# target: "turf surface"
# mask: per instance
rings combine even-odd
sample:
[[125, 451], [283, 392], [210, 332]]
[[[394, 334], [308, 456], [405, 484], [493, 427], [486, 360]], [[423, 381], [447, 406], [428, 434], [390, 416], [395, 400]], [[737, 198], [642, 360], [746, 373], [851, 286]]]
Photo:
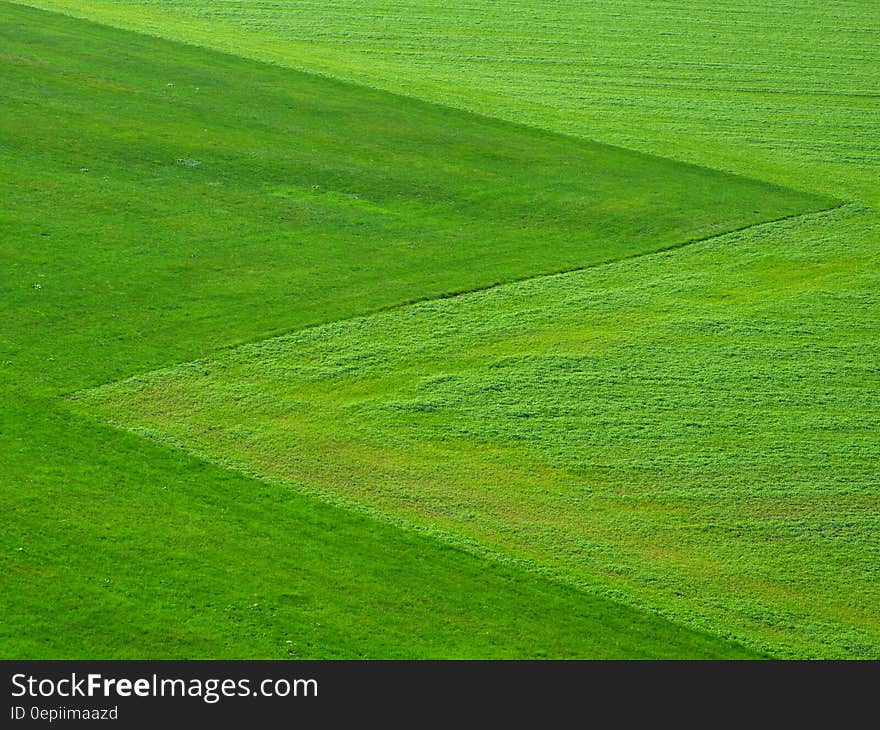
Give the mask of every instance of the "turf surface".
[[[760, 219], [778, 217], [828, 201], [764, 184], [486, 119], [3, 3], [0, 7], [3, 53], [0, 128], [3, 210], [0, 222], [3, 303], [0, 477], [4, 514], [14, 515], [3, 537], [3, 657], [320, 656], [748, 656], [733, 644], [600, 598], [588, 597], [516, 568], [486, 568], [484, 561], [369, 519], [353, 517], [145, 444], [70, 413], [57, 394], [279, 331], [425, 297], [672, 245]], [[608, 223], [603, 240], [583, 234], [599, 217]], [[669, 197], [660, 183], [672, 177], [679, 193]], [[522, 175], [523, 157], [534, 174]]]
[[225, 344], [362, 313], [403, 302], [458, 292], [542, 273], [575, 268], [686, 242], [738, 227], [829, 205], [829, 200], [699, 168], [499, 122], [238, 58], [5, 5], [0, 130], [3, 158], [0, 254], [9, 262], [0, 285], [7, 317], [16, 324], [5, 332], [12, 367], [64, 389], [192, 356]]
[[[329, 341], [355, 348], [348, 362], [303, 362], [281, 344], [277, 361], [268, 342], [252, 374], [210, 375], [210, 408], [236, 413], [230, 394], [254, 404], [253, 421], [195, 437], [180, 408], [194, 384], [169, 372], [156, 376], [179, 384], [153, 437], [178, 429], [186, 446], [279, 480], [412, 525], [433, 505], [430, 525], [473, 552], [504, 554], [530, 567], [510, 580], [540, 594], [534, 568], [782, 655], [877, 656], [876, 504], [874, 386], [876, 300], [878, 223], [877, 75], [880, 22], [874, 3], [717, 2], [452, 4], [351, 0], [340, 4], [34, 0], [38, 4], [161, 35], [345, 78], [521, 122], [723, 169], [818, 194], [800, 210], [825, 207], [827, 196], [861, 202], [822, 217], [798, 219], [720, 240], [747, 250], [741, 263], [704, 253], [680, 284], [667, 255], [620, 264], [637, 279], [608, 281], [610, 302], [631, 299], [626, 320], [569, 291], [590, 323], [548, 320], [535, 332], [549, 284], [541, 284], [514, 323], [494, 310], [485, 326], [450, 305], [432, 363], [411, 364], [382, 327], [409, 310], [364, 321], [373, 338], [360, 342], [355, 322], [322, 329]], [[55, 545], [90, 526], [91, 514], [73, 515], [58, 494], [105, 494], [127, 482], [140, 509], [154, 502], [137, 468], [180, 485], [177, 458], [91, 425], [48, 396], [209, 353], [216, 347], [446, 292], [475, 287], [447, 266], [445, 282], [407, 263], [407, 279], [397, 291], [338, 261], [323, 271], [361, 284], [348, 302], [343, 292], [272, 296], [303, 260], [279, 251], [273, 230], [306, 236], [327, 229], [278, 214], [254, 179], [292, 165], [283, 126], [263, 128], [248, 107], [279, 91], [238, 85], [236, 104], [192, 103], [177, 80], [150, 79], [129, 65], [157, 69], [155, 54], [124, 62], [139, 41], [1, 5], [5, 44], [32, 47], [5, 56], [1, 151], [8, 166], [0, 240], [17, 269], [0, 286], [14, 309], [0, 335], [3, 398], [3, 505], [37, 548], [27, 557], [11, 532], [8, 554], [17, 561], [4, 655], [57, 654], [90, 623], [84, 606], [47, 611], [44, 597], [77, 595], [134, 517], [106, 523], [107, 539], [87, 555], [69, 551], [47, 567]], [[431, 628], [444, 613], [411, 613], [432, 580], [448, 586], [450, 568], [425, 541], [426, 572], [373, 587], [390, 619], [388, 642], [352, 632], [350, 614], [325, 610], [331, 629], [311, 633], [306, 655], [476, 655], [505, 641], [517, 646], [519, 599], [497, 602], [491, 643], [465, 640], [452, 629], [432, 645]], [[128, 656], [141, 656], [180, 615], [186, 627], [161, 646], [164, 654], [247, 654], [257, 643], [192, 600], [186, 583], [168, 605], [157, 606], [131, 577], [163, 582], [165, 570], [140, 559], [115, 573], [156, 633], [139, 645], [122, 621], [111, 638], [95, 635], [70, 655], [100, 656], [128, 642]], [[628, 643], [601, 631], [569, 654], [552, 634], [512, 655], [714, 655], [737, 650], [651, 623], [651, 638]], [[396, 259], [407, 234], [338, 193], [314, 208], [315, 182], [270, 190], [354, 235], [368, 219]], [[319, 470], [299, 453], [271, 469], [242, 445], [272, 440], [271, 410], [294, 425], [318, 402], [322, 408], [293, 434], [335, 454], [338, 470]], [[446, 235], [441, 219], [462, 209], [463, 176], [449, 170], [446, 209], [431, 208], [436, 188], [415, 201], [406, 181], [435, 179], [407, 169], [390, 207], [419, 230]], [[513, 216], [481, 225], [478, 206], [503, 202], [510, 185], [502, 185], [496, 201], [476, 200], [464, 225], [531, 253], [526, 229], [542, 232], [549, 220], [532, 220], [519, 232]], [[490, 143], [505, 131], [523, 143], [509, 149], [518, 156], [559, 138], [470, 117]], [[228, 57], [191, 54], [186, 68], [200, 79], [234, 67], [224, 93], [250, 72]], [[504, 341], [506, 324], [525, 333], [496, 354], [475, 348], [473, 364], [455, 350], [482, 328]], [[553, 228], [568, 245], [570, 189], [552, 187], [541, 210], [563, 213]], [[484, 282], [525, 276], [540, 257], [491, 264], [479, 272]], [[265, 402], [250, 387], [259, 376], [284, 396], [284, 383], [319, 379], [307, 392]], [[242, 188], [199, 191], [219, 161], [248, 181]], [[229, 510], [243, 483], [220, 471], [183, 496], [182, 509], [218, 480], [233, 479], [222, 505]], [[388, 97], [385, 114], [408, 115], [462, 115]], [[647, 246], [620, 229], [602, 244], [667, 247], [664, 230], [649, 227]], [[392, 357], [401, 378], [356, 379], [352, 371]], [[116, 414], [113, 389], [101, 392], [107, 416], [137, 428], [150, 409]], [[41, 89], [59, 32], [76, 46], [53, 54], [64, 81]], [[107, 143], [110, 174], [100, 190], [83, 183]], [[546, 512], [511, 515], [508, 505], [543, 506], [555, 493], [559, 524], [546, 525]], [[648, 314], [640, 326], [669, 373], [657, 372], [648, 347], [625, 339]], [[378, 473], [406, 481], [378, 494], [359, 492]], [[126, 593], [109, 587], [87, 605], [104, 612]], [[274, 571], [263, 564], [255, 575], [234, 574], [248, 592]], [[314, 567], [303, 593], [322, 594], [328, 574]], [[228, 234], [248, 233], [250, 272]], [[230, 115], [202, 144], [196, 133], [219, 113]], [[244, 540], [212, 524], [211, 539], [230, 547]], [[157, 532], [146, 524], [134, 543], [155, 551]], [[367, 539], [396, 540], [365, 520], [358, 529]], [[534, 273], [569, 267], [547, 251]], [[378, 129], [379, 147], [396, 157], [399, 141]], [[48, 644], [38, 622], [60, 624], [58, 644]], [[114, 472], [93, 466], [104, 452], [119, 453]], [[425, 307], [413, 315], [413, 330], [428, 339]], [[159, 139], [126, 112], [148, 112]], [[49, 263], [70, 288], [45, 286]], [[378, 610], [372, 603], [353, 613], [369, 625]], [[221, 149], [248, 149], [250, 159], [228, 160]], [[692, 225], [667, 209], [663, 227]], [[161, 205], [136, 209], [142, 188]], [[564, 623], [578, 596], [547, 620]], [[330, 139], [313, 161], [324, 173]], [[516, 168], [481, 156], [476, 167]], [[668, 281], [653, 281], [653, 262], [661, 262]], [[161, 149], [148, 171], [139, 154]], [[252, 526], [271, 530], [257, 505]], [[332, 416], [344, 438], [326, 439]], [[479, 626], [487, 621], [472, 602], [467, 609]], [[707, 343], [726, 340], [724, 361]], [[499, 582], [481, 596], [509, 595]], [[593, 350], [605, 351], [592, 380]], [[163, 44], [175, 64], [184, 50]], [[305, 626], [305, 614], [276, 624]], [[321, 378], [334, 371], [339, 395]], [[732, 202], [716, 195], [709, 213]], [[351, 125], [335, 139], [352, 145]], [[584, 538], [583, 511], [596, 531]], [[211, 242], [205, 251], [191, 251], [193, 240]], [[127, 259], [153, 254], [150, 267]], [[409, 479], [429, 488], [414, 496]], [[416, 339], [414, 353], [436, 346]], [[699, 320], [708, 299], [713, 317]]]
[[311, 70], [539, 126], [878, 205], [880, 180], [878, 90], [880, 86], [880, 5], [872, 0], [842, 0], [831, 5], [820, 0], [590, 0], [513, 0], [439, 4], [433, 0], [263, 0], [258, 3], [217, 0], [29, 0], [33, 4], [97, 18], [102, 21]]
[[238, 475], [71, 414], [51, 401], [4, 392], [0, 420], [0, 504], [5, 524], [0, 541], [0, 655], [4, 658], [232, 659], [347, 658], [742, 657], [755, 653], [607, 600], [563, 587], [516, 567], [493, 564], [423, 536], [380, 523]]
[[[254, 475], [297, 486], [471, 540], [505, 554], [520, 555], [586, 587], [597, 587], [723, 635], [728, 631], [762, 649], [789, 656], [880, 657], [880, 557], [874, 537], [880, 528], [880, 446], [880, 306], [877, 249], [849, 237], [864, 211], [844, 209], [725, 236], [684, 249], [335, 324], [244, 347], [86, 393], [81, 398], [105, 419]], [[857, 224], [869, 232], [878, 220], [874, 214]]]

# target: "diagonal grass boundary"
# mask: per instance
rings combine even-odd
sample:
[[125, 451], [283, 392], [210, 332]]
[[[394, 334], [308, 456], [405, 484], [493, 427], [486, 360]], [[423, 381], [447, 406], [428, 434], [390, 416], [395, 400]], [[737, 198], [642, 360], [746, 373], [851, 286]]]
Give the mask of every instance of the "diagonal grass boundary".
[[[525, 278], [575, 262], [602, 262], [729, 231], [730, 227], [815, 205], [820, 198], [765, 183], [449, 109], [389, 95], [218, 54], [47, 17], [35, 25], [10, 23], [6, 5], [0, 23], [4, 36], [2, 94], [9, 113], [2, 120], [4, 183], [0, 183], [6, 205], [0, 239], [14, 265], [2, 282], [11, 320], [9, 370], [25, 391], [53, 393], [175, 361], [253, 336], [352, 316], [389, 301], [400, 302], [420, 291], [426, 299], [462, 290], [461, 272], [473, 274], [472, 244], [477, 241], [497, 270], [481, 270], [474, 287]], [[361, 280], [362, 290], [347, 291], [354, 271], [384, 272], [382, 259], [367, 257], [350, 269], [335, 269], [312, 278], [344, 281], [327, 311], [311, 307], [325, 294], [295, 299], [288, 275], [302, 268], [289, 241], [318, 240], [313, 250], [339, 262], [351, 251], [351, 226], [365, 221], [372, 227], [362, 241], [397, 241], [387, 260], [398, 260], [414, 231], [430, 230], [432, 246], [405, 267], [415, 278], [389, 293], [382, 278]], [[289, 146], [291, 119], [302, 125], [313, 151]], [[479, 181], [450, 168], [439, 181], [436, 160], [479, 172]], [[291, 208], [315, 218], [310, 227], [288, 219]], [[596, 194], [582, 185], [599, 179], [604, 187]], [[377, 149], [385, 168], [379, 173], [371, 163]], [[669, 189], [644, 184], [645, 179], [669, 183]], [[486, 180], [500, 179], [486, 196]], [[266, 256], [252, 271], [253, 254]], [[570, 248], [559, 258], [554, 245]], [[287, 278], [270, 283], [274, 271]], [[500, 244], [505, 255], [491, 257]]]
[[[116, 427], [178, 450], [182, 450], [199, 458], [279, 487], [294, 488], [299, 493], [404, 529], [416, 531], [461, 548], [479, 557], [511, 564], [577, 589], [606, 597], [625, 605], [649, 611], [684, 625], [692, 625], [675, 612], [648, 602], [634, 601], [632, 594], [569, 574], [513, 551], [505, 551], [457, 532], [432, 525], [419, 524], [411, 519], [383, 511], [350, 497], [298, 480], [275, 476], [245, 462], [220, 455], [215, 451], [200, 448], [191, 442], [153, 427], [139, 426], [126, 419], [102, 413], [100, 407], [94, 410], [92, 401], [112, 400], [117, 389], [125, 390], [128, 383], [133, 391], [141, 388], [144, 384], [163, 377], [168, 370], [190, 369], [200, 371], [206, 368], [215, 370], [214, 357], [136, 376], [125, 381], [70, 395], [69, 399], [77, 410]], [[751, 229], [766, 235], [778, 229], [781, 223], [809, 223], [822, 221], [841, 206], [830, 209], [787, 217], [784, 221], [761, 224], [740, 231], [694, 243], [711, 244], [715, 238], [732, 237], [736, 242]], [[735, 639], [757, 649], [779, 656], [793, 656], [788, 651], [736, 634]], [[640, 259], [654, 257], [673, 262], [677, 257], [674, 253], [670, 260], [668, 251], [643, 254]], [[541, 284], [535, 280], [565, 277], [579, 272], [531, 278], [529, 284]], [[718, 632], [716, 627], [715, 634], [723, 638], [734, 638], [733, 634], [727, 635]], [[344, 326], [347, 322], [335, 322], [324, 327]], [[235, 349], [249, 350], [253, 345], [245, 345]], [[711, 630], [697, 622], [699, 630]], [[503, 286], [514, 288], [524, 282]], [[285, 337], [295, 336], [302, 333], [294, 332]], [[365, 316], [355, 319], [368, 320], [372, 318]], [[258, 347], [264, 343], [252, 343]], [[603, 264], [590, 269], [602, 268]], [[616, 265], [623, 262], [609, 262]]]
[[666, 248], [830, 204], [832, 200], [771, 184], [536, 129], [221, 53], [5, 3], [0, 14], [6, 61], [0, 68], [0, 85], [8, 113], [0, 117], [3, 216], [0, 220], [0, 254], [15, 263], [0, 279], [9, 319], [18, 325], [8, 334], [13, 364], [38, 386], [63, 392], [199, 356], [221, 347], [396, 306]]
[[[591, 137], [488, 113], [479, 110], [457, 106], [421, 96], [411, 95], [361, 81], [351, 80], [329, 72], [299, 67], [280, 61], [235, 51], [229, 48], [204, 44], [169, 35], [159, 31], [152, 32], [139, 25], [117, 25], [104, 19], [73, 13], [70, 8], [44, 7], [21, 0], [0, 0], [0, 6], [16, 6], [40, 13], [68, 18], [102, 27], [223, 56], [232, 57], [255, 64], [282, 69], [316, 79], [322, 79], [342, 86], [365, 90], [397, 99], [404, 104], [415, 104], [434, 108], [448, 112], [524, 130], [541, 133], [559, 139], [566, 139], [650, 160], [661, 160], [665, 162], [714, 173], [735, 180], [761, 183], [769, 187], [798, 193], [809, 197], [835, 200], [835, 196], [797, 187], [789, 183], [782, 184], [760, 177], [703, 163], [691, 162]], [[840, 204], [854, 201], [840, 199]]]
[[[442, 294], [438, 296], [413, 299], [377, 308], [349, 317], [317, 323], [302, 327], [221, 346], [199, 360], [210, 359], [213, 355], [273, 339], [286, 337], [304, 331], [368, 318], [372, 316], [431, 302], [448, 300], [527, 282], [579, 273], [631, 260], [667, 254], [674, 251], [725, 237], [800, 219], [807, 219], [845, 208], [861, 210], [872, 210], [859, 204], [846, 201], [842, 201], [832, 206], [786, 215], [774, 220], [750, 224], [721, 233], [676, 243], [664, 248], [630, 254], [617, 258], [612, 258], [580, 267], [543, 273], [512, 280]], [[79, 389], [61, 393], [61, 398], [76, 399], [78, 394], [130, 379], [137, 379], [149, 373], [193, 361], [183, 362], [135, 374], [121, 380], [115, 380], [91, 386], [86, 390]]]

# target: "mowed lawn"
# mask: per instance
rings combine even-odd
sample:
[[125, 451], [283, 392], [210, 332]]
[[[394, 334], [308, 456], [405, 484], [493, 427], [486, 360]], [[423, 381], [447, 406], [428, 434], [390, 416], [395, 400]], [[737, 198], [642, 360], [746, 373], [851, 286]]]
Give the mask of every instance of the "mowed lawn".
[[441, 4], [433, 0], [263, 0], [249, 3], [203, 0], [27, 0], [32, 4], [99, 19], [105, 22], [306, 69], [529, 124], [869, 203], [880, 204], [880, 177], [878, 91], [880, 5], [874, 0], [839, 0], [832, 5], [822, 0], [563, 0], [474, 0]]
[[[608, 141], [858, 202], [841, 210], [727, 237], [695, 248], [317, 329], [97, 392], [99, 416], [259, 476], [258, 482], [91, 422], [92, 395], [79, 415], [55, 399], [58, 394], [209, 353], [219, 347], [415, 300], [671, 246], [716, 231], [753, 182], [725, 197], [716, 174], [628, 154], [633, 174], [620, 192], [619, 151], [438, 108], [2, 6], [0, 289], [8, 323], [0, 329], [0, 494], [12, 526], [4, 538], [3, 654], [24, 656], [743, 656], [734, 646], [654, 619], [655, 612], [783, 656], [877, 656], [877, 393], [878, 173], [876, 74], [880, 20], [873, 4], [660, 2], [450, 5], [386, 2], [224, 4], [34, 1], [155, 33], [327, 73], [543, 127]], [[401, 532], [297, 496], [289, 485], [401, 524], [419, 525], [470, 551], [509, 558], [505, 571], [429, 540]], [[575, 147], [607, 176], [560, 172]], [[354, 138], [367, 108], [376, 111], [370, 154]], [[641, 614], [588, 596], [599, 592], [652, 610]], [[590, 590], [568, 593], [517, 564]], [[432, 113], [446, 137], [419, 137]], [[517, 160], [546, 172], [537, 190]], [[803, 211], [835, 204], [824, 198], [801, 198]], [[305, 128], [315, 155], [291, 145]], [[463, 151], [449, 126], [473, 131]], [[454, 149], [461, 169], [437, 171]], [[752, 208], [752, 221], [777, 217], [762, 205]], [[369, 600], [339, 604], [343, 590]], [[384, 269], [379, 277], [352, 250]], [[484, 256], [502, 247], [510, 262]]]
[[411, 301], [672, 247], [723, 231], [833, 205], [834, 201], [742, 178], [585, 142], [8, 4], [0, 4], [0, 246], [3, 317], [0, 340], [0, 506], [7, 518], [0, 544], [0, 654], [6, 658], [68, 657], [749, 656], [755, 653], [714, 636], [542, 578], [516, 561], [500, 567], [434, 538], [321, 504], [281, 487], [249, 479], [94, 422], [58, 399], [64, 393], [212, 352], [218, 348]]
[[871, 239], [878, 214], [849, 207], [728, 235], [682, 249], [319, 327], [134, 378], [78, 395], [80, 406], [110, 422], [249, 474], [430, 529], [545, 567], [564, 579], [753, 645], [781, 657], [880, 657], [880, 555], [876, 538], [880, 527], [880, 301], [878, 294], [880, 256]]
[[418, 533], [403, 530], [237, 474], [70, 413], [47, 400], [3, 390], [0, 414], [0, 506], [4, 519], [0, 545], [0, 656], [4, 659], [159, 659], [656, 658], [755, 658], [755, 652], [597, 596], [570, 589], [514, 566], [487, 561]]
[[679, 244], [746, 225], [832, 205], [832, 201], [759, 182], [467, 114], [284, 69], [5, 4], [0, 17], [2, 38], [0, 142], [2, 149], [0, 254], [6, 262], [0, 283], [8, 323], [4, 335], [12, 368], [61, 390], [196, 356], [219, 346], [412, 301], [583, 266]]

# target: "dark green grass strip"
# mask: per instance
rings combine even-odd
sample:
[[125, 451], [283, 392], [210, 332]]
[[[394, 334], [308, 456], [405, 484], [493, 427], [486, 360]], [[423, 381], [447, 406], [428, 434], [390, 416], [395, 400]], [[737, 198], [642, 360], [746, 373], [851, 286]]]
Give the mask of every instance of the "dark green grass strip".
[[728, 235], [688, 247], [560, 276], [539, 278], [449, 300], [428, 302], [251, 344], [79, 394], [82, 407], [110, 422], [245, 472], [463, 539], [462, 543], [525, 559], [570, 580], [759, 646], [780, 656], [838, 658], [879, 656], [878, 577], [880, 386], [877, 212], [850, 206]]
[[67, 390], [207, 353], [215, 347], [417, 300], [629, 256], [831, 204], [824, 199], [740, 177], [548, 133], [355, 86], [9, 4], [0, 4], [0, 260], [0, 291], [5, 307], [4, 358], [32, 386]]
[[0, 658], [331, 658], [752, 657], [746, 649], [599, 598], [585, 595], [510, 566], [496, 565], [430, 539], [243, 477], [175, 451], [70, 414], [55, 400], [21, 398], [2, 392], [6, 407], [0, 411], [0, 509], [5, 516], [0, 543]]
[[706, 171], [580, 143], [378, 93], [0, 3], [0, 449], [0, 507], [6, 517], [0, 545], [0, 653], [7, 658], [164, 657], [745, 656], [738, 647], [601, 599], [594, 599], [509, 567], [496, 567], [431, 540], [312, 502], [70, 415], [52, 395], [247, 339], [393, 304], [643, 249], [818, 202], [795, 193], [755, 183], [724, 178]]

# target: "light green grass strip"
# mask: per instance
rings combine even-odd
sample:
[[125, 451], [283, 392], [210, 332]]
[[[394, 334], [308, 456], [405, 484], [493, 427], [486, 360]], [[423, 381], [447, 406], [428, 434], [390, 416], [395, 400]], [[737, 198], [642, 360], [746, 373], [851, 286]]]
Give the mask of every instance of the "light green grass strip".
[[553, 134], [272, 66], [0, 2], [0, 104], [0, 259], [9, 263], [0, 272], [5, 318], [3, 364], [26, 375], [30, 386], [69, 390], [204, 354], [220, 346], [425, 299], [665, 248], [742, 226], [829, 206], [829, 199], [676, 162]]
[[257, 481], [74, 414], [57, 399], [32, 398], [0, 389], [0, 511], [5, 516], [0, 541], [0, 659], [300, 659], [755, 658], [753, 651], [599, 597], [593, 597], [512, 566], [494, 564], [437, 542]]
[[878, 554], [880, 403], [877, 213], [851, 207], [716, 238], [687, 248], [333, 324], [243, 347], [79, 395], [83, 407], [110, 422], [255, 475], [480, 544], [502, 555], [517, 556], [572, 581], [784, 656], [880, 657]]
[[880, 99], [880, 4], [872, 0], [841, 0], [832, 5], [821, 0], [571, 0], [473, 0], [440, 4], [434, 0], [264, 0], [258, 3], [229, 0], [27, 0], [31, 4], [98, 19], [105, 22], [356, 81], [492, 115], [870, 203], [880, 205], [880, 115], [877, 110]]
[[[56, 394], [289, 328], [525, 273], [540, 259], [560, 266], [559, 250], [570, 244], [583, 253], [578, 205], [604, 185], [578, 165], [627, 158], [637, 179], [651, 161], [423, 104], [0, 2], [0, 484], [0, 658], [293, 658], [754, 657], [754, 653], [728, 642], [554, 583], [514, 567], [494, 565], [444, 545], [261, 483], [70, 413]], [[730, 179], [691, 169], [705, 192], [703, 211], [663, 210], [687, 230], [742, 221], [734, 211], [749, 199], [725, 200], [710, 191], [724, 192]], [[761, 204], [788, 200], [768, 214], [814, 199], [739, 179]], [[616, 204], [641, 205], [655, 193], [633, 187], [595, 200], [614, 219]], [[553, 180], [535, 197], [517, 162], [521, 153]], [[534, 232], [559, 226], [560, 249], [539, 246]], [[642, 222], [654, 246], [663, 236], [650, 215]], [[504, 249], [506, 259], [479, 254], [480, 242]]]

